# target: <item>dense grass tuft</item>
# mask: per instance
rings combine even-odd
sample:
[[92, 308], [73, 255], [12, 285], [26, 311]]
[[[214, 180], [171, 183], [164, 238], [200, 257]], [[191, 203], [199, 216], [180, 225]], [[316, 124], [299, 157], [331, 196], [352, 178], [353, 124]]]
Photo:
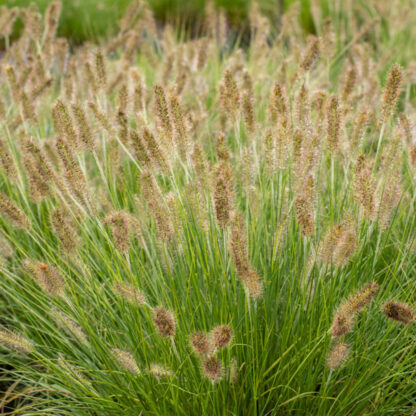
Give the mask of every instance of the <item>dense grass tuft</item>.
[[413, 66], [394, 63], [385, 33], [394, 38], [396, 18], [407, 11], [399, 2], [392, 17], [387, 2], [378, 2], [378, 15], [370, 16], [357, 5], [345, 27], [341, 21], [316, 16], [316, 35], [305, 37], [299, 22], [300, 7], [294, 3], [283, 17], [277, 34], [254, 1], [249, 9], [250, 41], [244, 49], [230, 32], [225, 13], [208, 5], [201, 38], [188, 39], [170, 26], [159, 27], [147, 2], [135, 2], [121, 19], [118, 34], [107, 42], [70, 49], [65, 38], [57, 37], [60, 3], [52, 2], [42, 18], [34, 6], [19, 11], [25, 25], [19, 38], [7, 46], [0, 71], [0, 314], [1, 413], [19, 415], [309, 415], [314, 416], [413, 415], [416, 407], [415, 360], [415, 294], [416, 234], [415, 219], [416, 148], [414, 134]]

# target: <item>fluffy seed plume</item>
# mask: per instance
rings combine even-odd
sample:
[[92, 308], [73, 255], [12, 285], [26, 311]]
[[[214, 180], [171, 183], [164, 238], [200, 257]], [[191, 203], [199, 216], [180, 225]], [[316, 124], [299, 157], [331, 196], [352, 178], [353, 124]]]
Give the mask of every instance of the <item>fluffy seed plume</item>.
[[351, 332], [353, 328], [354, 324], [354, 315], [345, 310], [341, 307], [335, 315], [331, 329], [331, 333], [333, 338], [340, 337]]
[[0, 139], [0, 164], [7, 176], [10, 181], [15, 181], [17, 177], [17, 173], [15, 165], [12, 157], [10, 153], [4, 140]]
[[171, 337], [171, 338], [175, 335], [176, 327], [176, 323], [174, 318], [171, 312], [162, 307], [156, 307], [153, 311], [153, 320], [156, 328], [160, 335], [164, 337]]
[[250, 266], [248, 256], [248, 252], [246, 234], [246, 228], [244, 220], [240, 213], [236, 213], [233, 219], [231, 233], [231, 242], [230, 246], [232, 254], [236, 268], [238, 274], [244, 278], [248, 273]]
[[190, 343], [192, 347], [192, 348], [196, 353], [204, 356], [209, 355], [212, 351], [213, 347], [212, 343], [204, 332], [196, 332], [191, 335], [190, 339]]
[[272, 121], [276, 121], [278, 117], [281, 117], [287, 120], [288, 116], [288, 106], [287, 97], [284, 88], [281, 84], [275, 84], [271, 97], [271, 103], [270, 110], [272, 118]]
[[367, 126], [368, 119], [368, 115], [366, 111], [361, 111], [356, 117], [354, 122], [354, 126], [350, 141], [350, 148], [353, 152], [358, 148], [361, 143], [362, 138], [364, 133]]
[[243, 94], [242, 103], [242, 107], [245, 126], [247, 131], [251, 134], [254, 132], [255, 128], [254, 111], [253, 102], [253, 98], [249, 93], [245, 93]]
[[240, 94], [235, 80], [231, 71], [227, 70], [224, 75], [223, 83], [220, 86], [220, 98], [222, 106], [226, 114], [232, 117], [236, 114], [237, 111], [240, 107]]
[[12, 200], [5, 195], [0, 193], [0, 214], [13, 224], [15, 227], [26, 230], [30, 228], [30, 221], [24, 213], [15, 204]]
[[236, 268], [238, 276], [244, 285], [244, 287], [250, 297], [256, 300], [262, 295], [263, 287], [262, 281], [255, 270], [252, 269], [249, 262], [246, 235], [246, 228], [244, 220], [240, 213], [236, 213], [233, 218], [231, 233], [231, 242], [230, 247]]
[[148, 128], [143, 128], [143, 141], [146, 145], [147, 151], [149, 156], [155, 167], [159, 167], [162, 171], [167, 172], [168, 170], [168, 163], [166, 155], [157, 141], [155, 137], [152, 133]]
[[81, 106], [77, 104], [72, 104], [72, 110], [77, 126], [78, 130], [78, 134], [83, 144], [89, 151], [94, 151], [95, 145], [93, 133], [88, 121], [86, 114], [84, 110]]
[[227, 347], [231, 341], [232, 337], [232, 332], [230, 327], [225, 325], [221, 326], [219, 326], [215, 328], [211, 331], [211, 337], [213, 344], [214, 345], [216, 349], [222, 349]]
[[104, 57], [102, 51], [98, 50], [95, 56], [95, 64], [97, 77], [100, 87], [104, 88], [106, 87], [107, 79]]
[[151, 364], [150, 366], [149, 373], [153, 376], [159, 379], [161, 378], [165, 378], [172, 377], [172, 371], [165, 367], [159, 364]]
[[371, 282], [364, 287], [349, 298], [347, 300], [337, 311], [331, 329], [332, 337], [339, 337], [351, 332], [354, 325], [354, 320], [357, 314], [362, 311], [365, 306], [372, 300], [378, 289], [377, 283]]
[[34, 349], [33, 344], [28, 340], [22, 336], [12, 331], [5, 329], [0, 329], [0, 345], [4, 347], [18, 352], [24, 354], [30, 354]]
[[206, 359], [203, 363], [202, 367], [204, 375], [210, 380], [214, 382], [219, 380], [220, 379], [221, 379], [223, 373], [223, 369], [221, 364], [218, 358], [214, 356], [211, 356]]
[[73, 123], [66, 106], [61, 100], [58, 100], [53, 110], [53, 114], [55, 126], [59, 134], [67, 138], [69, 144], [74, 150], [78, 148], [78, 139]]
[[330, 370], [333, 371], [337, 369], [342, 366], [345, 362], [347, 358], [349, 352], [349, 348], [347, 344], [342, 342], [336, 344], [330, 352], [327, 358], [327, 364]]
[[393, 301], [389, 301], [385, 303], [382, 309], [383, 313], [389, 318], [397, 322], [404, 324], [409, 324], [415, 322], [415, 312], [410, 306], [405, 303], [397, 302]]
[[384, 91], [382, 111], [383, 121], [384, 122], [389, 118], [393, 111], [398, 98], [400, 93], [400, 88], [403, 78], [402, 69], [400, 65], [396, 64], [391, 68], [389, 75]]
[[216, 172], [215, 181], [214, 195], [215, 209], [216, 217], [221, 228], [224, 230], [229, 223], [231, 219], [232, 208], [233, 204], [233, 192], [232, 175], [230, 167], [226, 164], [221, 164]]
[[13, 247], [9, 241], [4, 237], [0, 234], [0, 254], [2, 257], [7, 259], [13, 257], [15, 252]]
[[154, 86], [155, 99], [156, 111], [158, 115], [159, 122], [162, 127], [165, 134], [167, 138], [172, 138], [172, 133], [173, 131], [167, 103], [164, 90], [162, 86], [158, 85]]
[[108, 214], [105, 219], [105, 223], [109, 225], [114, 239], [117, 250], [123, 253], [127, 253], [130, 247], [130, 237], [129, 222], [128, 217], [125, 212], [121, 211], [115, 211]]
[[330, 98], [327, 108], [327, 144], [328, 148], [331, 153], [335, 153], [337, 150], [339, 145], [341, 118], [338, 99], [336, 96]]
[[360, 155], [357, 160], [355, 168], [354, 177], [354, 197], [358, 203], [362, 206], [365, 218], [370, 220], [373, 219], [375, 212], [375, 205], [374, 196], [375, 186], [374, 181], [372, 175], [372, 169], [371, 165], [367, 161], [365, 155]]
[[77, 248], [79, 244], [79, 240], [76, 227], [70, 215], [64, 208], [59, 208], [54, 210], [51, 216], [51, 222], [63, 249], [67, 253], [71, 255], [75, 253]]
[[344, 309], [349, 311], [355, 314], [360, 312], [373, 298], [377, 292], [379, 287], [376, 282], [371, 282], [365, 286], [347, 300], [343, 307]]
[[181, 157], [185, 157], [188, 149], [187, 130], [184, 113], [179, 103], [179, 99], [176, 95], [172, 95], [170, 99], [170, 110], [171, 108], [173, 126], [175, 134], [175, 141], [180, 153]]
[[296, 199], [295, 203], [296, 215], [297, 221], [302, 231], [302, 235], [306, 237], [310, 236], [313, 232], [313, 228], [314, 224], [313, 220], [314, 198], [314, 181], [312, 176], [310, 176], [307, 181], [302, 191]]
[[115, 359], [118, 363], [120, 365], [125, 369], [132, 373], [137, 374], [141, 374], [141, 372], [133, 356], [129, 351], [116, 348], [112, 348], [111, 351]]
[[42, 262], [36, 262], [26, 259], [23, 264], [25, 269], [31, 276], [47, 294], [54, 297], [61, 296], [65, 295], [65, 284], [63, 279], [58, 270], [54, 267]]
[[41, 170], [35, 159], [28, 155], [23, 156], [23, 162], [28, 180], [29, 184], [29, 188], [30, 198], [37, 203], [43, 199], [49, 197], [49, 188], [48, 184], [45, 180]]
[[311, 36], [308, 40], [308, 44], [304, 55], [300, 64], [301, 69], [306, 72], [310, 69], [318, 58], [319, 56], [319, 40], [316, 36]]

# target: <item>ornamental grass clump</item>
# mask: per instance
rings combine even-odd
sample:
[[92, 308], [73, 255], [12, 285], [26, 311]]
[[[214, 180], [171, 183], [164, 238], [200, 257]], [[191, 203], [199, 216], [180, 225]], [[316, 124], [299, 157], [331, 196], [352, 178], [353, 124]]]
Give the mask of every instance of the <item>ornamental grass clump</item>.
[[240, 34], [224, 11], [208, 0], [200, 26], [162, 24], [153, 17], [150, 1], [137, 0], [130, 2], [113, 38], [77, 46], [60, 34], [60, 13], [68, 6], [54, 0], [45, 11], [34, 2], [26, 8], [0, 6], [0, 144], [0, 403], [1, 414], [94, 415], [245, 415], [314, 415], [318, 416], [412, 414], [415, 407], [416, 385], [411, 376], [414, 370], [416, 229], [415, 224], [416, 175], [415, 108], [416, 58], [410, 41], [415, 35], [416, 13], [403, 2], [376, 1], [328, 3], [324, 11], [316, 2], [290, 2], [271, 19], [263, 15], [265, 2], [250, 1], [247, 27]]

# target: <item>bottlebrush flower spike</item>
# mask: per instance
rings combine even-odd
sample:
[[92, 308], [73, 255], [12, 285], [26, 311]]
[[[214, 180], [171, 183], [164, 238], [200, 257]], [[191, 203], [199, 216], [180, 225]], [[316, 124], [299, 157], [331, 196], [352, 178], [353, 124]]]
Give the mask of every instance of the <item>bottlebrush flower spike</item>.
[[33, 344], [28, 340], [22, 336], [12, 331], [5, 329], [0, 329], [0, 345], [23, 354], [29, 354], [33, 352], [34, 348]]
[[174, 318], [171, 312], [162, 307], [156, 307], [153, 311], [153, 320], [157, 330], [161, 336], [166, 337], [170, 337], [170, 338], [174, 337], [176, 330], [176, 323]]
[[393, 301], [389, 301], [385, 303], [382, 310], [386, 317], [403, 324], [409, 324], [414, 322], [416, 317], [415, 312], [410, 306], [405, 303], [397, 302]]
[[331, 329], [331, 333], [334, 338], [342, 336], [352, 331], [354, 324], [354, 320], [356, 316], [373, 298], [378, 289], [377, 283], [371, 282], [353, 295], [339, 308], [335, 316]]
[[311, 69], [311, 68], [317, 59], [318, 59], [320, 51], [319, 48], [319, 40], [318, 38], [314, 36], [310, 36], [308, 40], [308, 44], [301, 62], [300, 65], [301, 69], [305, 72], [306, 72]]
[[209, 379], [214, 382], [220, 380], [223, 374], [223, 369], [219, 359], [214, 356], [210, 356], [212, 357], [208, 357], [203, 363], [203, 367], [202, 365], [204, 375]]
[[346, 360], [350, 350], [347, 344], [342, 342], [336, 344], [330, 352], [327, 359], [327, 364], [329, 368], [333, 371], [339, 368]]
[[141, 374], [141, 372], [133, 356], [129, 351], [116, 348], [112, 348], [111, 351], [115, 359], [118, 363], [120, 365], [125, 369], [132, 373], [137, 374]]
[[151, 364], [150, 366], [149, 373], [153, 376], [159, 379], [161, 378], [165, 378], [172, 377], [172, 371], [165, 367], [159, 364]]
[[192, 348], [196, 353], [204, 356], [208, 355], [212, 352], [213, 348], [213, 347], [212, 343], [206, 334], [202, 332], [196, 332], [191, 335], [190, 339], [190, 343]]
[[213, 344], [214, 345], [216, 349], [222, 349], [227, 347], [230, 343], [232, 339], [232, 332], [230, 327], [225, 325], [221, 326], [219, 326], [215, 328], [211, 331], [211, 337]]
[[389, 118], [393, 111], [398, 98], [400, 93], [400, 88], [402, 83], [403, 77], [402, 69], [400, 65], [396, 64], [391, 68], [389, 75], [384, 91], [382, 111], [383, 121], [384, 122]]
[[18, 208], [12, 200], [5, 195], [0, 193], [0, 214], [6, 218], [9, 221], [16, 227], [22, 229], [27, 230], [31, 227], [30, 222], [25, 213]]
[[221, 228], [224, 230], [231, 220], [231, 216], [233, 204], [233, 190], [232, 175], [230, 167], [226, 164], [221, 164], [216, 172], [214, 194], [215, 209], [216, 217]]

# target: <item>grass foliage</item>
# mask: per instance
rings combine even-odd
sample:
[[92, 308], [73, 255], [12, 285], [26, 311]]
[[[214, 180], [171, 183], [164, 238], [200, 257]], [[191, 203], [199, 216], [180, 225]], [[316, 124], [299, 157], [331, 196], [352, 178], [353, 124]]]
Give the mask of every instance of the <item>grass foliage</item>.
[[416, 152], [413, 125], [416, 116], [412, 97], [415, 69], [411, 63], [405, 68], [393, 63], [389, 39], [397, 39], [407, 10], [399, 1], [392, 15], [389, 1], [378, 1], [377, 16], [368, 16], [361, 5], [352, 6], [349, 23], [316, 16], [317, 36], [305, 37], [299, 23], [299, 4], [289, 7], [276, 36], [254, 1], [249, 12], [251, 39], [244, 51], [229, 34], [224, 13], [208, 7], [202, 38], [187, 40], [168, 25], [160, 31], [147, 4], [139, 2], [128, 9], [115, 38], [98, 46], [85, 45], [70, 52], [66, 39], [56, 37], [60, 5], [52, 2], [43, 19], [34, 7], [21, 11], [24, 28], [19, 39], [9, 45], [0, 67], [0, 223], [1, 237], [0, 316], [1, 412], [16, 415], [309, 415], [314, 416], [413, 415], [416, 407], [415, 360], [415, 221]]

